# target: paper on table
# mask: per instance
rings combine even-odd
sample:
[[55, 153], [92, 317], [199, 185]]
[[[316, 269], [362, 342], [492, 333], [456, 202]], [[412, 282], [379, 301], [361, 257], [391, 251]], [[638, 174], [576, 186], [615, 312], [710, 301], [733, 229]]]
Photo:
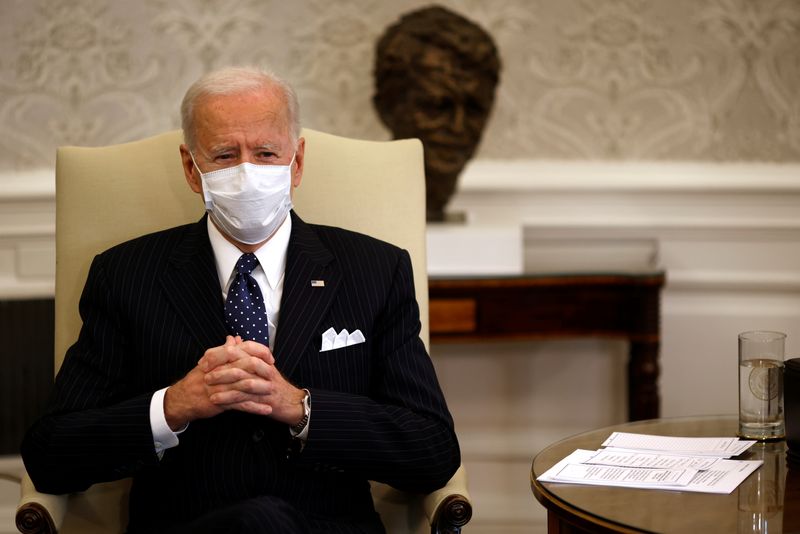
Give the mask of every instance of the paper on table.
[[690, 469], [662, 469], [638, 468], [598, 465], [594, 465], [582, 463], [569, 463], [562, 466], [562, 469], [553, 475], [558, 481], [569, 481], [608, 484], [617, 484], [629, 486], [652, 486], [656, 487], [669, 486], [686, 486], [698, 471]]
[[[597, 466], [580, 466], [599, 452], [578, 449], [538, 477], [540, 481], [549, 482], [611, 486], [646, 489], [656, 489], [729, 494], [751, 473], [761, 465], [762, 461], [750, 461], [721, 459], [715, 464], [713, 469], [698, 471], [689, 469], [679, 470], [667, 470], [647, 468], [621, 468], [609, 466], [602, 477], [598, 471], [592, 471], [584, 468]], [[686, 473], [676, 474], [669, 471], [683, 471], [692, 474], [687, 478]], [[578, 476], [583, 472], [583, 477]]]
[[697, 456], [712, 456], [727, 458], [741, 454], [757, 442], [750, 440], [740, 440], [734, 437], [682, 437], [662, 436], [617, 432], [613, 432], [609, 438], [601, 446], [630, 450], [643, 451], [657, 451], [696, 455]]
[[713, 457], [699, 457], [693, 456], [635, 452], [613, 449], [604, 449], [598, 451], [590, 458], [583, 462], [589, 464], [599, 464], [609, 466], [614, 466], [659, 469], [683, 469], [706, 470], [714, 466], [721, 459]]

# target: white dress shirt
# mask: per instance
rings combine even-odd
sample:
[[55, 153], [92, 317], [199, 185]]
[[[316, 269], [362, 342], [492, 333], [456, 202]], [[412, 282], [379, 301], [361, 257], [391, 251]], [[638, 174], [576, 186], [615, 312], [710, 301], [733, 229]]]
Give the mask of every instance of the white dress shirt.
[[[250, 275], [256, 280], [263, 295], [268, 319], [269, 333], [269, 348], [273, 348], [280, 311], [280, 305], [283, 288], [287, 251], [292, 227], [291, 216], [287, 215], [286, 219], [267, 242], [254, 252], [260, 263]], [[209, 238], [215, 259], [222, 295], [224, 301], [235, 276], [235, 266], [243, 252], [225, 238], [208, 217], [207, 222]], [[156, 453], [161, 456], [165, 450], [179, 444], [178, 436], [186, 427], [174, 433], [166, 422], [163, 403], [166, 387], [155, 392], [150, 402], [150, 420]], [[308, 426], [298, 437], [304, 440]]]

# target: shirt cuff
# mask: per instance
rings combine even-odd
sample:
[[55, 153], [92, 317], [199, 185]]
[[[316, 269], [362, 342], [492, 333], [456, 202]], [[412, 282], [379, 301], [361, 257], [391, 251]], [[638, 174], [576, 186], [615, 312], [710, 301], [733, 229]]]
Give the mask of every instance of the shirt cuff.
[[163, 388], [155, 392], [151, 398], [150, 409], [150, 422], [153, 438], [155, 451], [160, 459], [165, 450], [179, 445], [178, 435], [184, 431], [189, 425], [185, 426], [177, 432], [173, 432], [166, 421], [164, 410], [164, 399], [167, 388]]

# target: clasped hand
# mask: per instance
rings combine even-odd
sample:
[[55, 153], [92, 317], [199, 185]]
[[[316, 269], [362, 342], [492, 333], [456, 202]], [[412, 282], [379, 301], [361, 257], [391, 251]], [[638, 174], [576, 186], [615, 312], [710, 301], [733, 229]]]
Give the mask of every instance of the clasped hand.
[[242, 341], [240, 337], [227, 336], [225, 344], [207, 350], [196, 366], [182, 379], [166, 390], [164, 410], [167, 423], [175, 431], [193, 420], [211, 417], [227, 410], [233, 409], [270, 417], [291, 425], [297, 423], [303, 415], [302, 402], [304, 392], [286, 381], [274, 365], [275, 361], [269, 348], [254, 341]]

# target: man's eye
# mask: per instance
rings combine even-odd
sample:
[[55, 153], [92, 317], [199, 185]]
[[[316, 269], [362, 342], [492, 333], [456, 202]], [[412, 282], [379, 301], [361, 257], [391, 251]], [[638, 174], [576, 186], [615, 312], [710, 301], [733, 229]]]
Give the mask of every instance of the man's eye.
[[475, 114], [484, 114], [488, 111], [487, 107], [483, 101], [473, 98], [468, 98], [466, 102], [466, 108], [468, 111], [468, 113]]
[[229, 160], [233, 158], [233, 155], [231, 154], [220, 154], [222, 155], [217, 155], [215, 158], [215, 160], [221, 161], [225, 161]]
[[424, 110], [427, 112], [436, 112], [444, 109], [452, 103], [451, 99], [443, 97], [439, 95], [424, 95], [426, 96], [416, 98], [414, 102], [414, 108]]

